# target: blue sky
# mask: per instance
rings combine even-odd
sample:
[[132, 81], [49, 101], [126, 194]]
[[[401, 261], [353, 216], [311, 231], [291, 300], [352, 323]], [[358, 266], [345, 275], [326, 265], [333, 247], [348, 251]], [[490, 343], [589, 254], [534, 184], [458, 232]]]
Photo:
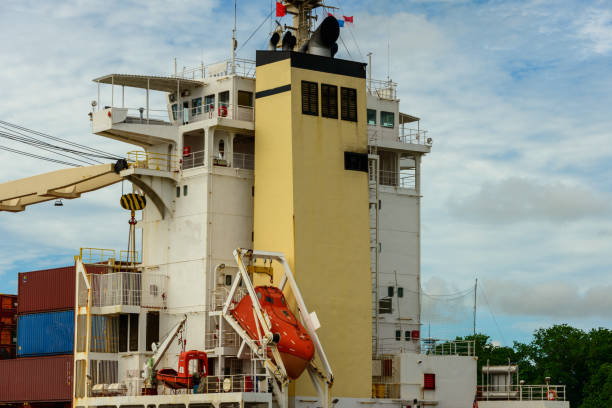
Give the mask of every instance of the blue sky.
[[[609, 142], [612, 128], [612, 3], [603, 1], [563, 1], [541, 0], [509, 1], [336, 1], [341, 13], [355, 16], [355, 25], [343, 28], [339, 57], [366, 61], [366, 52], [374, 52], [373, 75], [384, 80], [387, 74], [398, 83], [402, 111], [419, 116], [434, 141], [433, 153], [423, 160], [422, 263], [424, 291], [433, 295], [466, 291], [479, 278], [478, 328], [502, 343], [529, 339], [534, 329], [563, 321], [585, 329], [601, 326], [612, 327], [612, 207], [612, 148]], [[103, 4], [85, 1], [43, 2], [7, 0], [0, 4], [0, 31], [2, 35], [0, 67], [0, 118], [122, 155], [130, 147], [91, 135], [87, 114], [97, 91], [90, 79], [109, 73], [169, 73], [175, 56], [180, 67], [220, 61], [228, 56], [234, 8], [229, 1], [197, 0], [172, 3], [161, 1], [110, 1]], [[50, 202], [17, 214], [0, 213], [0, 292], [15, 292], [17, 271], [70, 264], [79, 246], [123, 248], [127, 237], [127, 214], [117, 206], [121, 187], [114, 186], [54, 208]], [[431, 322], [432, 335], [445, 337], [470, 333], [472, 293], [462, 298], [444, 302], [425, 299], [424, 324]], [[272, 1], [238, 1], [239, 57], [253, 58], [255, 49], [265, 47], [271, 24], [268, 20], [247, 44], [243, 44], [269, 12]], [[59, 167], [0, 152], [0, 182], [52, 170]]]

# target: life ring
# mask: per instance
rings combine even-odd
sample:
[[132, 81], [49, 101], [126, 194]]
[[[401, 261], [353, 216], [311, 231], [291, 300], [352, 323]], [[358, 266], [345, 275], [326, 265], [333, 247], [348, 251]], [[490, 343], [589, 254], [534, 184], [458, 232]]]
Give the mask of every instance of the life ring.
[[547, 399], [550, 401], [557, 400], [558, 398], [557, 392], [554, 390], [548, 390], [547, 393]]
[[227, 117], [228, 111], [227, 112], [227, 107], [224, 105], [220, 105], [219, 108], [218, 113], [220, 117]]

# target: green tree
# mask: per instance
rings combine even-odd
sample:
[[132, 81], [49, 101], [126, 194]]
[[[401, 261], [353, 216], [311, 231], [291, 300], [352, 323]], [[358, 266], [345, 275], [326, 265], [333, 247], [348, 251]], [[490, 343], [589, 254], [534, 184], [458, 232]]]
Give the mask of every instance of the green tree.
[[612, 407], [612, 364], [606, 363], [599, 367], [597, 371], [590, 378], [584, 389], [584, 398], [580, 408], [593, 408]]

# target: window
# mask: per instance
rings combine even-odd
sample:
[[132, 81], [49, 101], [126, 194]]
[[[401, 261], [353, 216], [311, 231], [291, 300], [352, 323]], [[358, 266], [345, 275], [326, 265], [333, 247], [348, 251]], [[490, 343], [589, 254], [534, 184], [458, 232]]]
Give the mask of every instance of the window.
[[180, 197], [180, 193], [181, 189], [180, 186], [177, 186], [176, 189], [176, 196], [177, 198]]
[[394, 287], [390, 286], [388, 288], [388, 295], [389, 297], [393, 297], [394, 295]]
[[317, 116], [318, 114], [318, 88], [317, 83], [305, 81], [302, 81], [302, 113], [305, 114]]
[[175, 102], [175, 104], [173, 104], [171, 108], [172, 110], [172, 114], [173, 120], [177, 120], [178, 114], [178, 106]]
[[147, 312], [146, 325], [147, 323], [146, 330], [146, 351], [152, 351], [152, 343], [156, 343], [159, 342], [159, 312]]
[[357, 121], [357, 98], [356, 89], [342, 87], [341, 90], [341, 119], [349, 121]]
[[337, 90], [337, 86], [329, 85], [325, 84], [321, 84], [321, 115], [324, 117], [338, 119], [338, 109]]
[[238, 91], [238, 106], [252, 107], [253, 105], [253, 94], [252, 92], [242, 91]]
[[128, 352], [128, 315], [122, 313], [119, 317], [119, 352]]
[[404, 289], [403, 287], [398, 287], [397, 290], [397, 294], [399, 298], [402, 298], [403, 297]]
[[183, 196], [187, 196], [188, 194], [188, 187], [189, 186], [185, 185], [183, 187]]
[[401, 339], [401, 330], [396, 330], [395, 333], [395, 337], [396, 341], [400, 341]]
[[352, 170], [357, 171], [368, 172], [368, 155], [364, 153], [346, 152], [344, 153], [345, 165], [345, 170]]
[[424, 390], [435, 390], [435, 374], [431, 373], [424, 373]]
[[232, 284], [232, 276], [230, 275], [225, 275], [225, 285], [227, 286], [231, 286]]
[[194, 115], [198, 115], [202, 113], [202, 98], [200, 97], [198, 98], [192, 99], [192, 110], [193, 108], [192, 114]]
[[380, 116], [381, 126], [389, 128], [393, 128], [394, 126], [394, 114], [393, 112], [389, 112], [381, 111]]
[[392, 313], [392, 299], [390, 298], [379, 299], [379, 314], [388, 314]]
[[229, 105], [229, 91], [225, 91], [220, 93], [219, 94], [219, 106], [223, 106], [228, 107]]
[[215, 95], [213, 94], [214, 95], [209, 95], [205, 96], [204, 101], [204, 112], [208, 113], [209, 112], [214, 112], [215, 106]]
[[129, 314], [129, 351], [138, 351], [138, 336], [139, 314]]
[[405, 340], [407, 341], [411, 340], [411, 333], [408, 329], [406, 332], [405, 330]]
[[376, 125], [376, 121], [377, 111], [373, 109], [367, 109], [367, 124], [372, 125]]

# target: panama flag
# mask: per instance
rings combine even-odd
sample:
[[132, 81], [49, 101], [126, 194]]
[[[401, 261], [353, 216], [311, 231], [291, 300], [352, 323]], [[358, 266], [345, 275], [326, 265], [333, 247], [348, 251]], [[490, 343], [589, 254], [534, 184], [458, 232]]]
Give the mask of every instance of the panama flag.
[[340, 18], [331, 13], [328, 13], [328, 16], [331, 16], [337, 19], [338, 22], [340, 27], [344, 27], [345, 23], [348, 23], [353, 24], [353, 16], [342, 16], [342, 18]]

